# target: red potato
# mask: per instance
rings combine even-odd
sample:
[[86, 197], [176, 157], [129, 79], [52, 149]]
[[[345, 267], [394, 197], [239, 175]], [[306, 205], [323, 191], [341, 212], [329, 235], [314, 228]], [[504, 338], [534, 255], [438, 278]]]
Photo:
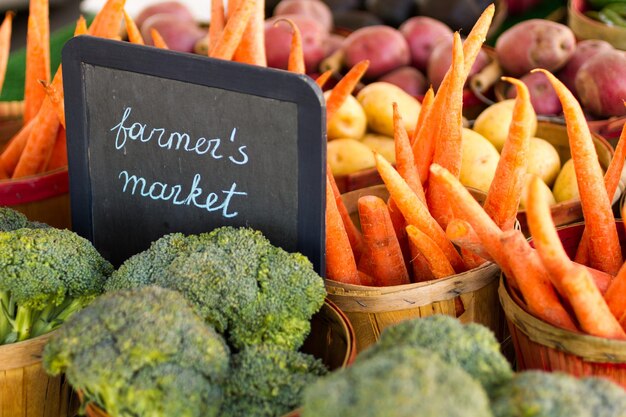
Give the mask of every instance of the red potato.
[[[562, 108], [561, 103], [554, 89], [545, 74], [539, 72], [527, 74], [520, 78], [529, 89], [532, 105], [536, 113], [540, 115], [557, 115], [562, 113]], [[516, 88], [509, 88], [508, 91], [507, 98], [516, 98]]]
[[594, 39], [590, 39], [588, 40], [584, 40], [578, 43], [574, 53], [565, 66], [556, 75], [567, 87], [571, 91], [577, 95], [575, 87], [575, 78], [581, 66], [591, 58], [597, 54], [603, 52], [613, 50], [613, 46], [606, 41]]
[[423, 96], [428, 88], [428, 82], [425, 76], [416, 68], [408, 66], [404, 66], [396, 69], [380, 78], [379, 81], [391, 83], [403, 89], [404, 91], [413, 96]]
[[187, 6], [177, 1], [165, 1], [163, 2], [155, 3], [143, 9], [135, 19], [137, 27], [141, 28], [146, 20], [152, 16], [158, 14], [170, 14], [178, 17], [179, 20], [189, 22], [195, 22], [195, 18]]
[[301, 32], [304, 56], [307, 72], [313, 72], [317, 70], [320, 62], [325, 56], [325, 44], [328, 34], [319, 22], [310, 17], [295, 15], [282, 15], [267, 20], [265, 24], [265, 41], [267, 61], [269, 67], [283, 69], [287, 69], [288, 59], [290, 50], [292, 35], [289, 25], [284, 24], [274, 25], [277, 20], [283, 18], [289, 18], [297, 25]]
[[399, 67], [408, 65], [410, 62], [410, 54], [407, 42], [399, 31], [391, 27], [382, 25], [377, 25], [358, 29], [347, 37], [344, 42], [345, 63], [350, 68], [359, 62], [366, 59], [370, 61], [370, 65], [365, 75], [366, 78], [375, 79]]
[[313, 18], [324, 27], [327, 32], [331, 31], [333, 27], [333, 16], [331, 10], [325, 3], [320, 0], [282, 0], [276, 7], [274, 10], [274, 16], [289, 15], [299, 15]]
[[177, 15], [167, 14], [155, 14], [148, 18], [141, 27], [141, 32], [146, 44], [152, 45], [151, 29], [156, 29], [163, 38], [169, 49], [184, 52], [193, 52], [197, 41], [205, 36], [206, 32], [201, 29], [193, 22], [182, 20]]
[[547, 20], [537, 19], [531, 19], [517, 24], [501, 34], [496, 43], [495, 47], [499, 62], [506, 74], [516, 77], [522, 76], [535, 68], [543, 68], [553, 73], [563, 67], [574, 53], [576, 46], [576, 41], [573, 32], [565, 25]]
[[399, 29], [407, 41], [409, 46], [413, 66], [423, 71], [426, 71], [429, 58], [435, 46], [444, 39], [452, 40], [453, 32], [448, 26], [441, 22], [432, 18], [423, 16], [417, 16], [409, 19], [401, 25]]
[[[427, 67], [427, 74], [428, 78], [435, 89], [438, 89], [446, 73], [450, 67], [452, 62], [452, 37], [449, 40], [443, 41], [436, 45], [429, 59]], [[477, 73], [490, 63], [490, 59], [484, 50], [481, 49], [473, 65], [468, 78]]]
[[581, 66], [575, 80], [575, 85], [583, 107], [598, 116], [621, 116], [626, 115], [626, 108], [623, 103], [626, 98], [626, 53], [614, 50], [598, 53]]

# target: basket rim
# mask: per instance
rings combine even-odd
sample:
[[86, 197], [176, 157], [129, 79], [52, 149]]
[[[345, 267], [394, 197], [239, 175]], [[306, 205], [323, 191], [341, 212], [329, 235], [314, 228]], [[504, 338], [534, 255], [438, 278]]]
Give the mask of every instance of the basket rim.
[[0, 345], [0, 372], [7, 370], [21, 368], [41, 362], [41, 357], [44, 347], [48, 341], [58, 330], [54, 330], [45, 334], [19, 342]]
[[513, 300], [505, 283], [501, 278], [498, 290], [499, 298], [507, 320], [532, 341], [544, 346], [575, 355], [588, 362], [605, 363], [621, 363], [626, 362], [626, 341], [598, 337], [558, 328], [546, 322], [535, 317], [526, 311]]

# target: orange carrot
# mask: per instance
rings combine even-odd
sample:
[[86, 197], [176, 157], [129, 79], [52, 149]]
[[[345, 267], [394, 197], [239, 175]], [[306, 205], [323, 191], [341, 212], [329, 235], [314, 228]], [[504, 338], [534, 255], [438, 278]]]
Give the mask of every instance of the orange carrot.
[[330, 182], [327, 176], [326, 183], [326, 278], [350, 284], [359, 284], [360, 282], [354, 257], [342, 220], [337, 207]]
[[456, 208], [455, 213], [457, 217], [468, 222], [472, 227], [480, 240], [485, 249], [489, 254], [500, 266], [504, 273], [508, 276], [513, 276], [507, 262], [504, 254], [505, 250], [500, 243], [499, 238], [501, 231], [489, 216], [485, 212], [479, 203], [475, 200], [467, 189], [462, 185], [458, 179], [444, 168], [434, 163], [431, 167], [431, 178], [442, 183], [442, 190], [448, 195], [449, 201], [454, 201]]
[[329, 166], [327, 166], [327, 176], [332, 188], [334, 198], [350, 243], [356, 262], [358, 262], [362, 255], [364, 248], [364, 244], [362, 235], [358, 228], [354, 224], [344, 203], [331, 170]]
[[49, 70], [45, 65], [45, 53], [41, 33], [38, 26], [38, 20], [33, 16], [29, 16], [28, 21], [26, 57], [26, 69], [24, 95], [24, 121], [27, 122], [33, 119], [37, 114], [46, 95], [45, 91], [40, 84], [38, 80], [44, 80], [49, 83]]
[[418, 135], [419, 131], [424, 124], [424, 121], [430, 110], [434, 99], [434, 91], [431, 85], [427, 91], [423, 99], [421, 104], [421, 108], [415, 128], [411, 137], [411, 145], [413, 146]]
[[487, 213], [503, 231], [513, 229], [524, 184], [528, 163], [528, 156], [530, 141], [532, 134], [531, 128], [532, 120], [536, 117], [532, 106], [528, 89], [523, 82], [513, 78], [502, 77], [503, 80], [515, 85], [517, 93], [511, 122], [507, 139], [503, 147], [494, 178], [488, 191], [483, 207]]
[[326, 103], [327, 123], [331, 121], [334, 115], [343, 104], [347, 98], [352, 92], [369, 67], [369, 60], [365, 60], [358, 63], [353, 67], [349, 71], [337, 84], [333, 89]]
[[464, 220], [453, 218], [448, 224], [446, 231], [446, 236], [456, 245], [482, 258], [482, 261], [489, 261], [493, 262], [493, 260], [484, 247], [478, 236], [470, 224]]
[[375, 154], [376, 164], [378, 171], [394, 201], [397, 205], [409, 225], [413, 225], [417, 227], [430, 237], [441, 249], [449, 260], [455, 271], [460, 272], [464, 271], [465, 267], [459, 254], [451, 243], [446, 237], [444, 231], [430, 214], [425, 204], [421, 202], [417, 196], [396, 170], [380, 154]]
[[126, 29], [128, 36], [129, 41], [134, 44], [143, 45], [145, 44], [144, 40], [135, 22], [129, 14], [124, 10], [123, 15], [124, 13], [124, 20]]
[[60, 122], [62, 127], [65, 129], [65, 119], [64, 96], [64, 92], [62, 88], [60, 90], [51, 84], [47, 84], [42, 81], [42, 84], [46, 92], [47, 96], [52, 103], [55, 111]]
[[3, 22], [0, 26], [0, 93], [2, 90], [4, 81], [10, 52], [11, 37], [12, 31], [12, 20], [15, 13], [8, 11], [5, 15]]
[[36, 21], [43, 53], [43, 64], [46, 71], [46, 78], [40, 78], [41, 80], [50, 81], [50, 73], [51, 69], [50, 60], [50, 45], [49, 0], [29, 0], [29, 18], [33, 17]]
[[[211, 0], [211, 21], [209, 26], [208, 37], [208, 51], [217, 43], [223, 31], [225, 23], [225, 16], [223, 0]], [[230, 4], [233, 5], [232, 1]]]
[[532, 249], [520, 230], [509, 230], [504, 232], [500, 238], [501, 243], [506, 248], [505, 255], [512, 270], [515, 275], [515, 279], [531, 313], [537, 317], [553, 325], [573, 331], [577, 331], [576, 326], [561, 303], [549, 277], [548, 273], [537, 252]]
[[360, 285], [369, 286], [375, 286], [375, 280], [371, 276], [364, 272], [359, 270], [358, 273], [359, 278], [360, 282]]
[[424, 282], [434, 280], [435, 278], [426, 258], [420, 251], [410, 238], [409, 240], [405, 227], [404, 232], [407, 236], [410, 258], [409, 258], [413, 276], [412, 281], [415, 282]]
[[151, 27], [150, 32], [151, 36], [154, 46], [161, 49], [169, 49], [168, 45], [167, 44], [157, 29]]
[[450, 276], [455, 274], [455, 271], [452, 267], [446, 256], [437, 244], [427, 235], [414, 226], [410, 225], [406, 229], [410, 240], [417, 248], [424, 257], [435, 279]]
[[209, 57], [227, 60], [231, 60], [234, 56], [235, 52], [241, 41], [245, 30], [255, 10], [257, 1], [253, 0], [247, 0], [241, 2], [229, 18], [220, 37], [215, 45], [210, 48]]
[[323, 88], [326, 83], [329, 79], [332, 76], [333, 72], [332, 70], [327, 70], [318, 77], [315, 81], [317, 85], [321, 88]]
[[[438, 90], [430, 110], [426, 114], [422, 125], [416, 133], [413, 148], [416, 164], [418, 168], [422, 184], [425, 184], [428, 179], [429, 173], [429, 168], [432, 162], [435, 150], [435, 144], [440, 134], [441, 118], [444, 117], [447, 110], [447, 103], [452, 75], [452, 71], [448, 70]], [[464, 69], [464, 73], [463, 78], [466, 79], [486, 37], [495, 9], [492, 3], [484, 11], [472, 29], [463, 45]]]
[[408, 272], [406, 268], [400, 246], [397, 239], [386, 204], [383, 200], [375, 196], [364, 196], [358, 199], [358, 209], [367, 258], [362, 258], [368, 265], [364, 270], [373, 277], [377, 286], [387, 286], [407, 284], [410, 282]]
[[305, 64], [302, 43], [302, 38], [300, 30], [292, 20], [288, 18], [280, 18], [273, 24], [275, 26], [283, 22], [285, 22], [290, 25], [292, 33], [291, 47], [288, 62], [288, 71], [300, 74], [305, 74]]
[[605, 299], [614, 317], [618, 320], [622, 327], [626, 327], [626, 297], [623, 295], [626, 294], [626, 264], [624, 264], [611, 284], [605, 295]]
[[[460, 175], [461, 159], [463, 89], [465, 83], [463, 51], [460, 36], [458, 32], [454, 35], [452, 64], [449, 72], [451, 80], [447, 91], [445, 110], [441, 114], [438, 134], [436, 138], [433, 162], [445, 168], [456, 177]], [[426, 195], [429, 209], [433, 216], [444, 229], [449, 221], [453, 217], [452, 208], [441, 189], [441, 185], [436, 182], [429, 182]]]
[[549, 204], [541, 198], [539, 179], [535, 176], [531, 181], [528, 189], [526, 214], [529, 227], [536, 248], [542, 261], [549, 273], [550, 280], [567, 295], [567, 299], [571, 304], [582, 329], [589, 334], [602, 337], [626, 339], [626, 334], [612, 314], [588, 271], [584, 268], [576, 265], [569, 259], [562, 245], [552, 219]]
[[[402, 252], [409, 275], [416, 270], [421, 271], [416, 265], [413, 265], [414, 261], [411, 261], [416, 257], [411, 253], [410, 243], [406, 231], [407, 222], [391, 196], [387, 201], [387, 208]], [[418, 258], [415, 262], [419, 262]]]
[[125, 0], [107, 0], [94, 19], [89, 29], [89, 34], [94, 36], [106, 38], [114, 38], [119, 36], [120, 24], [123, 18]]
[[12, 175], [26, 144], [34, 125], [35, 120], [33, 119], [25, 124], [15, 136], [10, 141], [0, 156], [0, 164], [5, 172], [9, 175]]
[[[609, 198], [612, 198], [615, 194], [621, 178], [622, 171], [626, 157], [626, 124], [624, 124], [614, 155], [604, 176], [604, 182]], [[585, 228], [575, 257], [575, 261], [582, 264], [587, 264], [589, 255], [588, 250], [589, 239], [587, 230]]]
[[10, 179], [8, 178], [10, 178], [2, 166], [0, 164], [0, 180]]
[[44, 170], [44, 172], [53, 170], [59, 168], [68, 166], [67, 150], [66, 137], [66, 131], [64, 128], [60, 128], [50, 157]]
[[51, 101], [46, 97], [39, 112], [36, 117], [34, 126], [28, 138], [26, 145], [13, 174], [12, 178], [19, 178], [28, 176], [43, 172], [46, 164], [49, 158], [55, 143], [60, 123]]
[[604, 182], [602, 172], [589, 128], [582, 110], [572, 93], [550, 72], [541, 69], [536, 71], [544, 72], [554, 87], [561, 102], [566, 121], [570, 147], [575, 170], [583, 213], [589, 236], [589, 252], [590, 266], [613, 275], [617, 274], [622, 264], [622, 256], [609, 197]]
[[81, 15], [77, 20], [76, 28], [73, 36], [77, 36], [82, 35], [88, 33], [87, 23], [85, 18]]
[[393, 117], [396, 163], [396, 168], [398, 172], [424, 204], [426, 202], [426, 197], [415, 165], [414, 158], [410, 144], [410, 141], [398, 108], [397, 103], [393, 102]]
[[265, 67], [267, 66], [265, 43], [265, 1], [261, 0], [256, 0], [253, 13], [244, 32], [240, 43], [235, 52], [234, 61]]

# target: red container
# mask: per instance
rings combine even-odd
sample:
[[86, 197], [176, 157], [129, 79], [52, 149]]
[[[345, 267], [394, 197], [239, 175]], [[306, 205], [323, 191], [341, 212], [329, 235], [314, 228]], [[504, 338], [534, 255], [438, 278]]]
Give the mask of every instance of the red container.
[[[518, 370], [537, 369], [547, 371], [561, 371], [577, 376], [595, 376], [608, 378], [626, 389], [626, 341], [609, 339], [576, 333], [553, 326], [531, 315], [520, 304], [518, 299], [502, 281], [499, 290], [500, 301], [503, 307], [516, 352]], [[583, 222], [558, 229], [559, 235], [569, 256], [573, 257], [580, 241], [584, 228]], [[623, 224], [620, 220], [616, 223], [622, 248], [626, 248], [626, 239]], [[517, 298], [517, 302], [512, 299]]]
[[[67, 167], [57, 170], [16, 180], [0, 180], [0, 206], [8, 206], [25, 214], [29, 220], [42, 222], [58, 228], [71, 228], [71, 222], [68, 172]], [[4, 145], [22, 126], [22, 118], [11, 116], [3, 117], [0, 111], [0, 150]], [[0, 106], [1, 111], [5, 106]]]

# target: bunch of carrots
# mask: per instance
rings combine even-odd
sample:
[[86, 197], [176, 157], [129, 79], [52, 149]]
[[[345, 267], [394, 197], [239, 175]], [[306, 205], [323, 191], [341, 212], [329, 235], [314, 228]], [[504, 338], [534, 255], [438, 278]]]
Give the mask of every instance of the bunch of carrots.
[[358, 202], [361, 231], [353, 224], [329, 174], [327, 197], [327, 278], [351, 284], [372, 285], [398, 285], [444, 277], [473, 268], [487, 261], [496, 262], [504, 272], [509, 285], [525, 308], [536, 317], [561, 328], [607, 338], [626, 339], [626, 265], [623, 260], [610, 198], [616, 192], [626, 156], [626, 124], [610, 164], [603, 176], [588, 125], [577, 100], [556, 77], [542, 69], [555, 89], [563, 106], [585, 222], [585, 230], [573, 261], [566, 254], [551, 217], [549, 205], [540, 195], [540, 179], [534, 178], [528, 190], [527, 216], [534, 248], [514, 225], [527, 167], [532, 111], [528, 89], [520, 80], [504, 77], [518, 90], [512, 121], [495, 177], [482, 207], [458, 179], [460, 162], [460, 117], [462, 86], [489, 23], [491, 11], [487, 8], [462, 47], [459, 36], [455, 34], [452, 64], [437, 94], [427, 93], [413, 138], [408, 137], [395, 107], [394, 113], [397, 169], [376, 154], [377, 168], [391, 196], [387, 202], [373, 196], [361, 197]]
[[[332, 174], [328, 170], [326, 227], [327, 231], [326, 246], [327, 278], [345, 283], [381, 286], [398, 285], [441, 278], [472, 269], [486, 262], [485, 258], [467, 251], [460, 252], [454, 245], [470, 239], [474, 236], [458, 234], [454, 204], [444, 193], [444, 184], [430, 174], [429, 167], [433, 163], [443, 166], [458, 178], [461, 162], [462, 110], [463, 87], [488, 31], [495, 10], [492, 4], [483, 13], [463, 44], [458, 33], [454, 37], [452, 63], [436, 95], [431, 88], [424, 98], [416, 127], [410, 136], [404, 128], [398, 109], [394, 105], [394, 133], [396, 156], [395, 170], [381, 155], [375, 155], [378, 171], [390, 194], [388, 201], [372, 196], [362, 197], [358, 202], [361, 231], [353, 224], [337, 190]], [[504, 228], [513, 228], [519, 199], [509, 190], [521, 188], [530, 133], [527, 119], [533, 115], [529, 100], [522, 101], [525, 95], [521, 94], [511, 133], [510, 150], [501, 159], [498, 175], [487, 197], [486, 207]], [[512, 80], [520, 89], [525, 87], [516, 80]]]
[[[48, 0], [32, 0], [30, 4], [27, 35], [26, 58], [26, 79], [25, 83], [23, 125], [19, 131], [8, 143], [0, 155], [0, 179], [25, 177], [62, 167], [67, 165], [67, 159], [62, 74], [60, 66], [52, 79], [50, 71], [50, 51], [48, 9]], [[122, 8], [117, 1], [108, 1], [96, 18], [88, 30], [86, 22], [82, 17], [77, 23], [75, 35], [89, 34], [108, 38], [117, 38], [122, 14]], [[8, 57], [13, 13], [8, 12], [0, 29], [0, 89], [4, 78]]]

